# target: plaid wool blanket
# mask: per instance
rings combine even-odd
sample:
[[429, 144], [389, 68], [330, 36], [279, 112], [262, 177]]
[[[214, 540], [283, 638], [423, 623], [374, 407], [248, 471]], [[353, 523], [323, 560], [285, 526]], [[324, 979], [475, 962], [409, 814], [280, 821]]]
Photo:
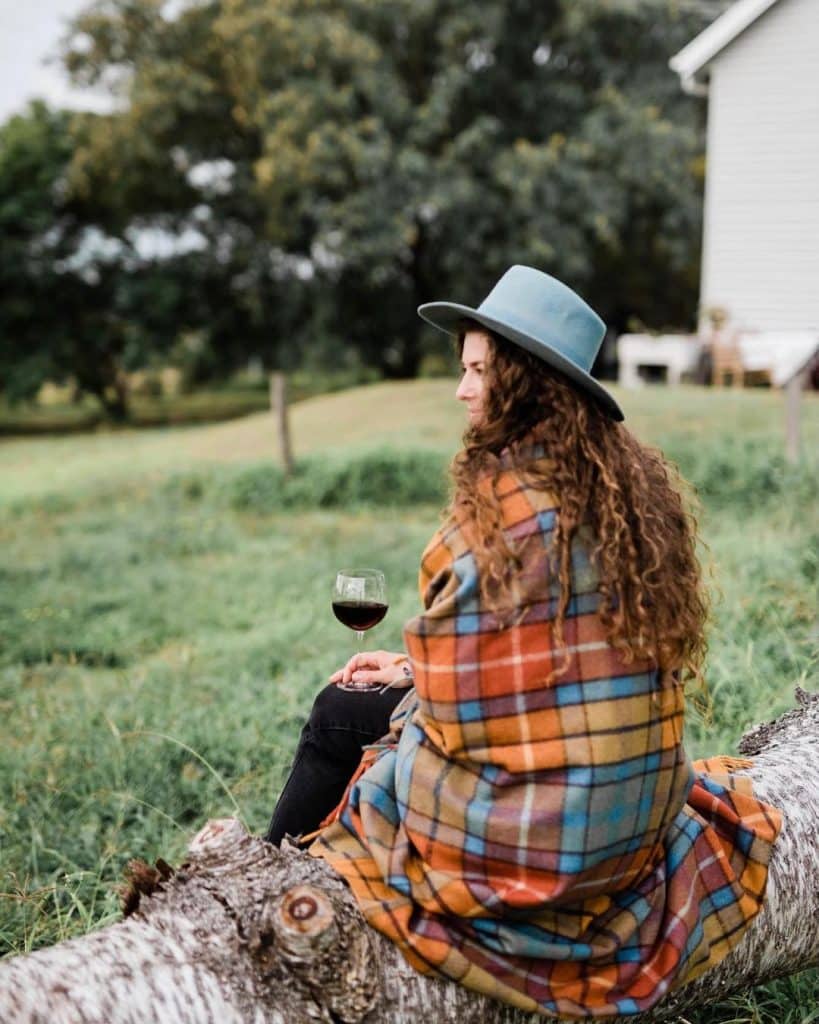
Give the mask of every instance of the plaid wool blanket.
[[780, 825], [779, 813], [753, 798], [749, 778], [727, 772], [724, 760], [691, 765], [683, 746], [683, 696], [680, 686], [647, 663], [626, 664], [606, 640], [597, 615], [598, 578], [589, 558], [591, 538], [581, 530], [572, 545], [572, 593], [564, 630], [570, 668], [549, 686], [543, 680], [565, 657], [554, 652], [551, 626], [560, 586], [548, 566], [558, 501], [507, 467], [497, 481], [504, 529], [522, 561], [515, 612], [505, 627], [481, 604], [479, 582], [467, 530], [453, 517], [437, 532], [423, 555], [420, 579], [425, 612], [405, 624], [405, 646], [414, 670], [416, 689], [395, 711], [391, 735], [367, 756], [336, 821], [324, 829], [310, 848], [347, 880], [369, 923], [390, 938], [419, 972], [436, 972], [525, 1010], [574, 1017], [636, 1013], [653, 1005], [669, 990], [712, 967], [735, 945], [763, 902], [769, 855]]

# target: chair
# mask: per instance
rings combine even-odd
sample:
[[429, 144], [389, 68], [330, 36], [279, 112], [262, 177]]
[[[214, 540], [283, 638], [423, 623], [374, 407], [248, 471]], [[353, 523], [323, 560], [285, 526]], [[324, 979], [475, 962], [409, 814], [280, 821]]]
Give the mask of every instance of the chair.
[[730, 377], [731, 383], [735, 388], [744, 386], [745, 372], [742, 356], [738, 343], [738, 331], [719, 328], [713, 331], [710, 342], [712, 361], [712, 384], [716, 387], [725, 386], [726, 377]]

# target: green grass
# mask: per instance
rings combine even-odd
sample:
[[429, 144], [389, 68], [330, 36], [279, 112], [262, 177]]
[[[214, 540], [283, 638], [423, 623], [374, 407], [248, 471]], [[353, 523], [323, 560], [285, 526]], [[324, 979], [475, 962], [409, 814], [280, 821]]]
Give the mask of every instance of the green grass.
[[[105, 432], [44, 439], [21, 438], [0, 443], [0, 503], [25, 498], [59, 497], [108, 486], [118, 488], [132, 484], [135, 478], [156, 477], [171, 470], [186, 471], [194, 467], [277, 459], [275, 431], [269, 414], [259, 413], [231, 421], [202, 427]], [[437, 451], [443, 456], [455, 452], [464, 423], [462, 407], [454, 401], [455, 381], [437, 379], [373, 384], [295, 403], [290, 411], [293, 441], [297, 456], [364, 449], [379, 445]], [[707, 454], [715, 437], [730, 450], [730, 442], [754, 440], [778, 445], [784, 434], [784, 399], [781, 392], [758, 390], [735, 391], [685, 387], [672, 393], [661, 387], [625, 392], [613, 386], [633, 432], [650, 443], [684, 442], [690, 450]], [[819, 451], [819, 396], [806, 393], [803, 403], [803, 440], [806, 453]]]
[[[390, 583], [390, 614], [371, 636], [375, 646], [399, 647], [402, 622], [417, 610], [416, 560], [434, 526], [444, 488], [434, 478], [457, 443], [461, 414], [447, 407], [452, 382], [430, 381], [367, 387], [294, 406], [297, 449], [309, 455], [296, 482], [287, 485], [262, 457], [270, 444], [267, 418], [256, 416], [219, 427], [11, 442], [0, 445], [0, 709], [6, 724], [0, 755], [0, 951], [17, 952], [57, 941], [115, 918], [121, 870], [130, 857], [181, 859], [187, 840], [208, 817], [237, 813], [253, 831], [264, 829], [303, 718], [323, 680], [354, 650], [354, 640], [329, 613], [329, 584], [339, 564], [359, 561], [384, 567]], [[691, 755], [732, 750], [744, 727], [791, 707], [794, 684], [816, 688], [816, 606], [819, 535], [815, 462], [791, 472], [781, 459], [780, 399], [764, 392], [719, 395], [689, 389], [623, 394], [629, 419], [640, 436], [661, 442], [703, 489], [703, 529], [720, 587], [707, 673], [715, 705], [710, 725], [693, 717], [688, 727]], [[691, 1024], [803, 1024], [818, 1019], [819, 973], [806, 972], [690, 1016]], [[811, 445], [819, 439], [819, 403], [806, 395], [804, 432]]]

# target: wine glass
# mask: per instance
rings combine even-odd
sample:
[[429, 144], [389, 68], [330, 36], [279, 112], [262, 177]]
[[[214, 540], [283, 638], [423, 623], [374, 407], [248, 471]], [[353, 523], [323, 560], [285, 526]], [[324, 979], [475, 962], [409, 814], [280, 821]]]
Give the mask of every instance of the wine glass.
[[[362, 569], [342, 569], [337, 573], [332, 592], [332, 606], [334, 614], [339, 621], [355, 631], [358, 639], [358, 652], [360, 654], [365, 632], [379, 623], [387, 613], [388, 608], [385, 575], [381, 570], [364, 568]], [[368, 688], [359, 684], [339, 684], [342, 688], [354, 690]]]

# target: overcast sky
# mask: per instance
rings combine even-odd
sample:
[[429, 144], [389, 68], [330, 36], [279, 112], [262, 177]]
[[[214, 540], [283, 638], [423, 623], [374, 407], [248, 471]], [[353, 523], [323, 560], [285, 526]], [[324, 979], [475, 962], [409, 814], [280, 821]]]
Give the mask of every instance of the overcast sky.
[[21, 111], [30, 98], [41, 97], [54, 106], [99, 106], [99, 102], [69, 89], [58, 65], [44, 63], [45, 58], [53, 56], [68, 20], [88, 5], [88, 0], [0, 0], [0, 124], [13, 114]]

